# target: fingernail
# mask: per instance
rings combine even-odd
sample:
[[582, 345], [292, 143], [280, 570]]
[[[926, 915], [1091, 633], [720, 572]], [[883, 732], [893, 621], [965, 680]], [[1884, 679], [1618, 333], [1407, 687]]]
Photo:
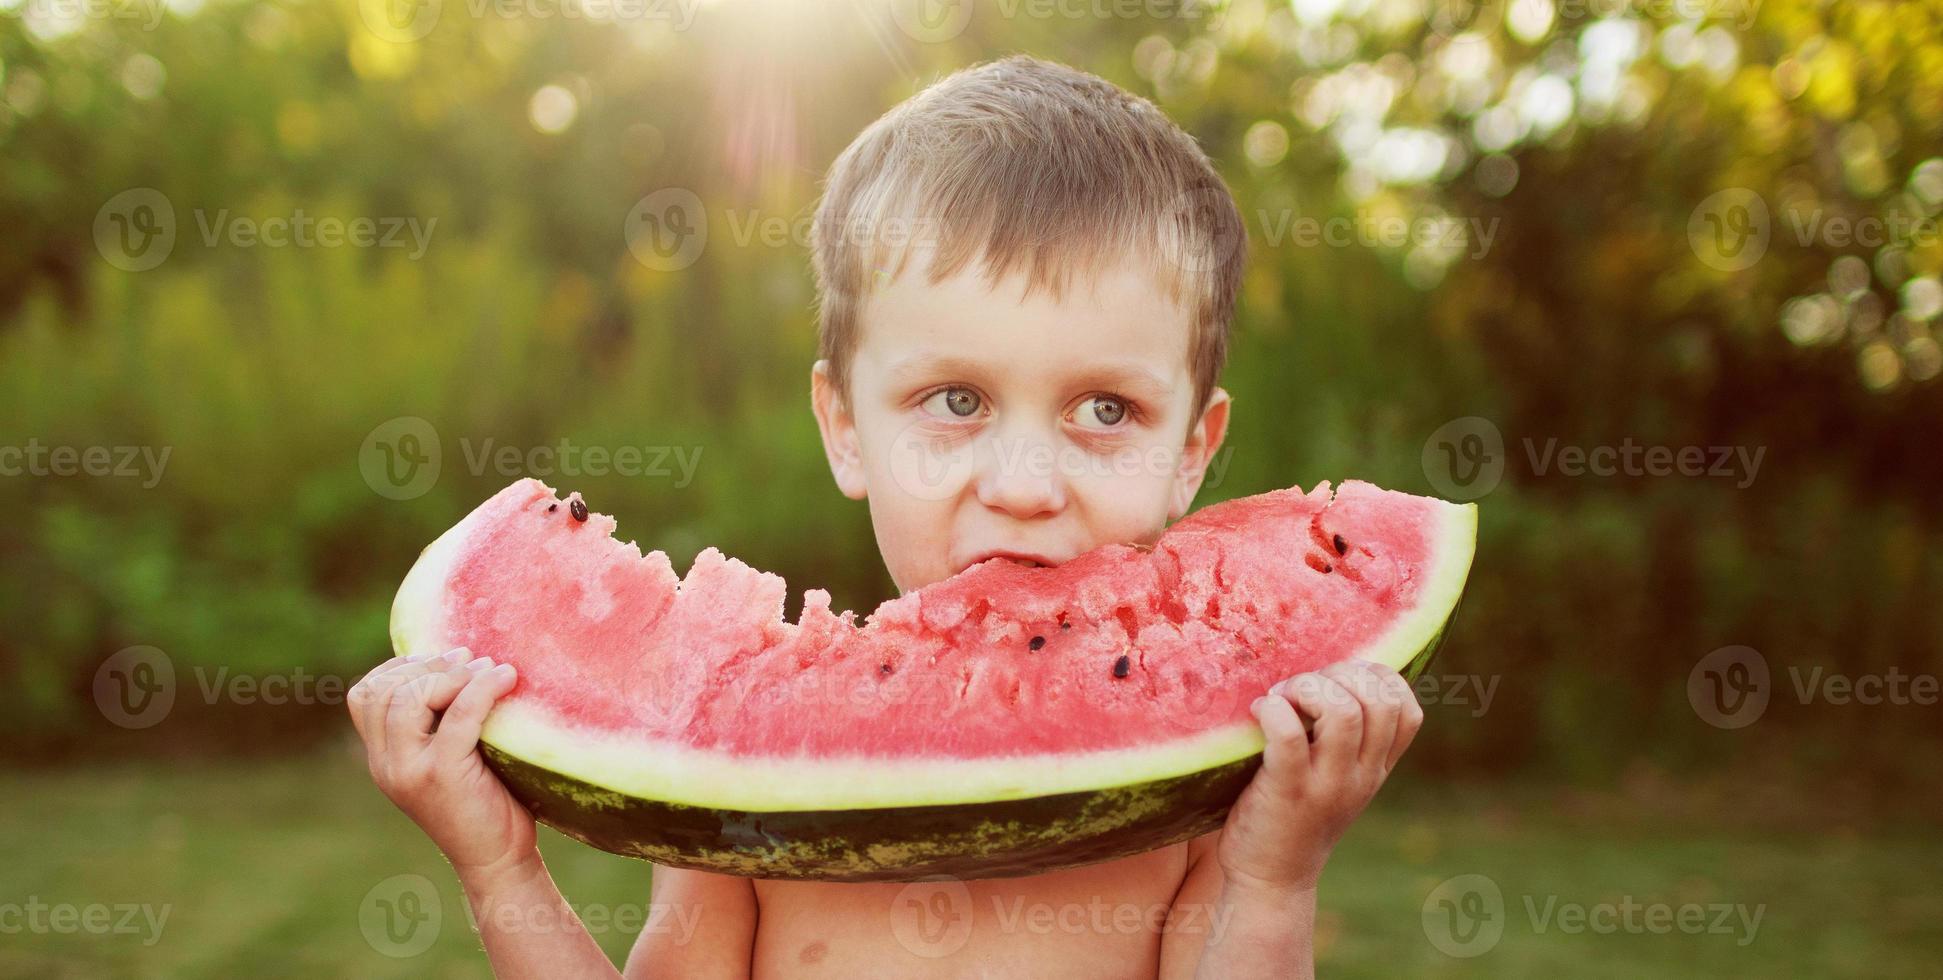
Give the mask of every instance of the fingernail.
[[446, 652], [441, 659], [454, 664], [464, 662], [470, 655], [470, 651], [463, 647], [460, 647]]
[[470, 661], [465, 665], [465, 669], [475, 671], [491, 665], [492, 661], [487, 657], [481, 656]]
[[431, 651], [421, 650], [405, 656], [406, 661], [424, 661], [436, 655]]
[[490, 672], [492, 675], [504, 677], [512, 677], [516, 674], [516, 670], [512, 664], [502, 663], [492, 668]]
[[1250, 713], [1258, 713], [1269, 699], [1265, 696], [1254, 699], [1250, 706]]

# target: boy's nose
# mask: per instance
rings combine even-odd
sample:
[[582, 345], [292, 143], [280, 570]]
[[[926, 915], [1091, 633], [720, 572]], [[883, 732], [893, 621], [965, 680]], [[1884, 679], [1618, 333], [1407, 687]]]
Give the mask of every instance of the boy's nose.
[[1001, 440], [984, 459], [976, 483], [977, 498], [983, 505], [1017, 519], [1029, 519], [1058, 513], [1066, 504], [1066, 487], [1057, 464], [1057, 452], [1051, 445], [1039, 442], [1006, 444]]

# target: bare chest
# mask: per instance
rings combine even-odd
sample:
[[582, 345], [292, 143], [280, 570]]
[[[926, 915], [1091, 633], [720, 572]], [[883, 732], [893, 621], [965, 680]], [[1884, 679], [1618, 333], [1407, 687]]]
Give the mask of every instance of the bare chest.
[[1029, 878], [852, 885], [757, 881], [759, 907], [753, 974], [756, 979], [838, 977], [847, 980], [955, 978], [1060, 978], [1113, 980], [1156, 975], [1163, 926], [1187, 866], [1186, 844], [1114, 862]]

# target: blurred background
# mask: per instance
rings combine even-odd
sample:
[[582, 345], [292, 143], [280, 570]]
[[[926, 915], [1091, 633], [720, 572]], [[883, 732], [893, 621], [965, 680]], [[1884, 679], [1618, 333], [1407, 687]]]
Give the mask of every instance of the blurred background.
[[[1345, 476], [1481, 504], [1481, 543], [1466, 604], [1420, 696], [1430, 708], [1425, 734], [1324, 878], [1320, 970], [1331, 976], [1930, 976], [1943, 949], [1937, 673], [1943, 669], [1943, 348], [1943, 4], [1764, 0], [372, 0], [0, 0], [0, 709], [0, 975], [479, 975], [487, 971], [455, 882], [432, 847], [371, 788], [344, 716], [343, 691], [387, 653], [388, 602], [419, 548], [506, 482], [529, 472], [576, 490], [680, 566], [709, 544], [864, 610], [891, 594], [862, 507], [834, 491], [807, 410], [814, 327], [808, 227], [823, 169], [878, 114], [948, 71], [1019, 50], [1080, 66], [1152, 99], [1205, 145], [1240, 201], [1252, 247], [1226, 385], [1238, 405], [1228, 445], [1200, 502]], [[595, 933], [618, 958], [641, 926], [648, 868], [549, 835], [545, 845], [569, 901], [607, 911]]]

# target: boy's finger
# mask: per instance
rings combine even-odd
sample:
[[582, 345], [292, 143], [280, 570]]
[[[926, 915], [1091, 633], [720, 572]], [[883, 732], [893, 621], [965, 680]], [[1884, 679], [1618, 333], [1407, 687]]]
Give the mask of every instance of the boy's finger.
[[436, 713], [450, 704], [472, 675], [469, 671], [460, 669], [427, 673], [405, 684], [395, 687], [388, 696], [384, 719], [387, 744], [393, 751], [423, 748], [436, 726]]
[[1380, 767], [1390, 754], [1397, 730], [1397, 720], [1402, 708], [1402, 698], [1410, 696], [1409, 692], [1392, 686], [1392, 681], [1401, 680], [1394, 671], [1381, 665], [1361, 660], [1351, 660], [1332, 665], [1324, 670], [1325, 675], [1345, 686], [1363, 707], [1364, 738], [1357, 762], [1364, 768]]
[[437, 656], [405, 658], [373, 671], [354, 688], [370, 705], [382, 706], [391, 692], [425, 674], [449, 671], [473, 659], [467, 648], [459, 647]]
[[484, 719], [498, 699], [511, 691], [517, 680], [515, 669], [511, 664], [501, 664], [472, 674], [469, 682], [446, 709], [433, 738], [433, 751], [442, 764], [447, 764], [472, 752], [477, 744]]
[[1353, 767], [1361, 750], [1364, 720], [1361, 704], [1344, 686], [1322, 673], [1310, 673], [1297, 676], [1279, 685], [1284, 695], [1303, 713], [1315, 719], [1313, 727], [1315, 744], [1311, 756], [1315, 768], [1338, 774], [1344, 773]]
[[375, 728], [367, 724], [366, 708], [373, 698], [373, 691], [389, 671], [401, 665], [414, 662], [410, 657], [393, 656], [369, 670], [353, 684], [346, 696], [347, 711], [358, 734], [369, 746], [373, 739], [382, 737], [381, 726]]
[[1270, 694], [1256, 700], [1250, 710], [1262, 726], [1266, 742], [1263, 763], [1256, 778], [1264, 784], [1262, 788], [1273, 798], [1290, 799], [1299, 796], [1311, 770], [1311, 748], [1308, 733], [1293, 704], [1280, 694]]
[[402, 686], [432, 673], [448, 671], [470, 658], [470, 652], [461, 646], [436, 656], [416, 656], [392, 659], [370, 673], [353, 687], [347, 698], [356, 725], [365, 740], [368, 754], [373, 758], [382, 758], [391, 750], [388, 718], [392, 694]]
[[395, 689], [433, 671], [433, 661], [408, 660], [379, 674], [375, 672], [353, 688], [347, 698], [356, 725], [366, 743], [368, 755], [375, 759], [384, 757], [390, 750], [387, 721], [390, 696]]
[[1408, 682], [1403, 682], [1410, 695], [1398, 715], [1397, 724], [1397, 733], [1393, 741], [1385, 763], [1386, 771], [1393, 769], [1414, 739], [1424, 720], [1424, 713], [1413, 689], [1409, 689]]

